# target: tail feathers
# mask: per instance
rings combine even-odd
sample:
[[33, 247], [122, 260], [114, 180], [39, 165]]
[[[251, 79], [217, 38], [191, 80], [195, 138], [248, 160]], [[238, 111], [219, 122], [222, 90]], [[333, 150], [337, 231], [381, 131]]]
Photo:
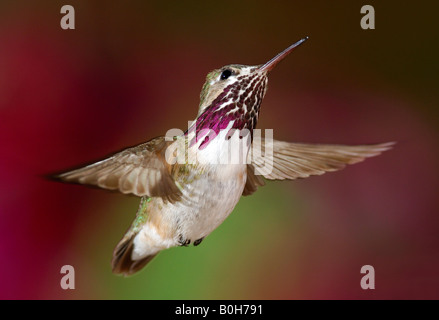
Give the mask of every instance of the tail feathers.
[[132, 260], [133, 242], [135, 234], [130, 237], [124, 237], [115, 248], [113, 252], [112, 267], [113, 273], [128, 276], [132, 275], [139, 271], [157, 255], [157, 253], [150, 255], [138, 260]]

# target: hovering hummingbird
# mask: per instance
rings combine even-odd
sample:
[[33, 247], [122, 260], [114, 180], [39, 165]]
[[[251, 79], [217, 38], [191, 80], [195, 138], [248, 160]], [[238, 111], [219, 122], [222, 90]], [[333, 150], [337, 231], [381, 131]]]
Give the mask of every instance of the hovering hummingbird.
[[[261, 156], [251, 154], [250, 148], [268, 148], [264, 141], [255, 141], [252, 133], [257, 123], [261, 103], [267, 89], [268, 73], [294, 49], [308, 39], [307, 37], [293, 44], [263, 65], [250, 66], [237, 64], [227, 65], [208, 74], [202, 88], [197, 118], [185, 133], [172, 139], [161, 136], [140, 145], [126, 149], [104, 160], [57, 176], [61, 181], [92, 185], [140, 197], [140, 204], [134, 221], [113, 252], [112, 269], [115, 274], [131, 275], [140, 270], [162, 250], [176, 246], [199, 245], [203, 239], [219, 226], [232, 211], [241, 197], [249, 195], [265, 184], [264, 179], [277, 180], [303, 178], [341, 169], [347, 164], [356, 163], [390, 149], [393, 143], [354, 146], [294, 143], [272, 140], [272, 170], [262, 170], [264, 162]], [[248, 161], [240, 163], [227, 163], [224, 159], [230, 138], [236, 132], [245, 129], [250, 130], [243, 152]], [[195, 161], [170, 161], [168, 149], [173, 145], [185, 150], [185, 159], [194, 155]], [[214, 134], [205, 134], [206, 130]]]

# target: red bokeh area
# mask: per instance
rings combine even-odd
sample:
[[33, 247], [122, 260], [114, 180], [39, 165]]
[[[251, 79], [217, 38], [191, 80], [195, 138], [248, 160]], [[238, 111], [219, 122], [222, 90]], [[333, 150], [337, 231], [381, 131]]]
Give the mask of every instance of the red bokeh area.
[[[239, 207], [229, 219], [245, 219], [247, 210], [255, 213], [234, 251], [213, 250], [198, 253], [208, 261], [210, 252], [220, 262], [202, 273], [208, 279], [221, 278], [226, 269], [228, 274], [214, 290], [205, 279], [200, 295], [180, 296], [149, 293], [148, 298], [331, 299], [439, 299], [439, 185], [438, 104], [438, 32], [431, 16], [438, 8], [423, 7], [422, 14], [412, 16], [410, 10], [394, 2], [374, 4], [378, 17], [376, 30], [363, 31], [359, 25], [361, 3], [308, 5], [295, 3], [267, 6], [262, 2], [228, 5], [151, 4], [141, 1], [113, 5], [103, 1], [75, 1], [76, 30], [62, 30], [59, 23], [61, 4], [48, 1], [0, 3], [0, 255], [0, 299], [137, 298], [130, 290], [129, 281], [109, 275], [111, 251], [134, 215], [136, 205], [132, 198], [89, 188], [62, 184], [48, 179], [51, 174], [101, 158], [110, 153], [164, 134], [171, 128], [187, 129], [187, 123], [196, 116], [201, 86], [208, 71], [229, 63], [261, 64], [304, 35], [311, 38], [272, 72], [268, 91], [262, 107], [258, 128], [274, 128], [275, 138], [288, 141], [355, 144], [397, 141], [395, 148], [383, 155], [337, 173], [293, 182], [271, 183], [255, 194]], [[75, 265], [78, 288], [70, 292], [60, 289], [60, 267], [67, 264]], [[360, 289], [360, 267], [369, 264], [376, 268], [376, 290]], [[256, 214], [258, 201], [273, 203], [271, 212]], [[261, 247], [250, 244], [256, 236], [267, 239]], [[251, 270], [241, 256], [249, 245], [247, 257]], [[404, 23], [404, 17], [410, 17], [410, 26]], [[135, 205], [125, 210], [127, 202]]]

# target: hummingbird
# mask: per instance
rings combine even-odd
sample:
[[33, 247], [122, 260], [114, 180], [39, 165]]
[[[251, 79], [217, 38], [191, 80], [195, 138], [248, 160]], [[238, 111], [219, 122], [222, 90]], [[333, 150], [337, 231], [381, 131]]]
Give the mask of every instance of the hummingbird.
[[[262, 100], [267, 90], [268, 76], [278, 63], [309, 38], [305, 37], [293, 44], [264, 64], [251, 66], [238, 64], [227, 65], [208, 73], [201, 92], [197, 117], [187, 131], [171, 138], [160, 136], [141, 144], [124, 150], [95, 163], [55, 176], [61, 181], [95, 186], [140, 197], [140, 203], [134, 221], [113, 251], [112, 272], [126, 276], [131, 275], [142, 269], [162, 250], [178, 246], [198, 245], [229, 216], [241, 197], [251, 195], [268, 180], [292, 180], [335, 171], [391, 149], [393, 142], [365, 145], [313, 144], [284, 142], [273, 139], [270, 143], [254, 139], [253, 135], [258, 119]], [[245, 161], [230, 163], [227, 151], [231, 141], [243, 141], [240, 150]], [[272, 168], [265, 171], [262, 155], [250, 151], [255, 147], [272, 151]], [[175, 154], [183, 155], [177, 162]]]

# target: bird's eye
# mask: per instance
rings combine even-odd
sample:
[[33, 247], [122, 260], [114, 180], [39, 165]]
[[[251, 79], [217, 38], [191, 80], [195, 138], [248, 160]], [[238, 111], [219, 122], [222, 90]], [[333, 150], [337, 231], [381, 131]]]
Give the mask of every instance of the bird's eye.
[[232, 71], [229, 69], [227, 69], [225, 70], [221, 73], [220, 79], [222, 80], [226, 80], [227, 79], [232, 75]]

